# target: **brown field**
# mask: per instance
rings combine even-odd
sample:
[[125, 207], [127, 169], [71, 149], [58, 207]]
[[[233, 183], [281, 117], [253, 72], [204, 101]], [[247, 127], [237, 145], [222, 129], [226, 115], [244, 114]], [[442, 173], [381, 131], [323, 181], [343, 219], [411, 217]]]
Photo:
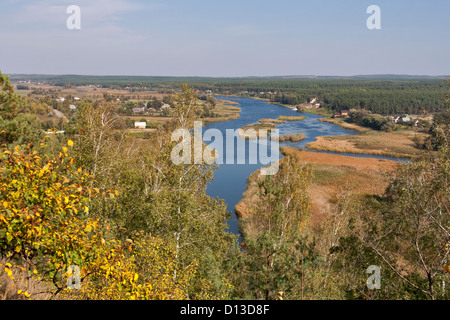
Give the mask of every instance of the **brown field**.
[[[337, 155], [324, 154], [299, 150], [288, 147], [281, 147], [282, 154], [296, 153], [299, 157], [300, 161], [311, 165], [313, 172], [313, 179], [308, 191], [311, 202], [311, 221], [314, 226], [323, 221], [333, 209], [333, 201], [344, 191], [362, 195], [382, 195], [389, 183], [389, 177], [398, 165], [398, 163], [390, 160], [381, 160], [370, 158], [359, 158]], [[235, 206], [236, 212], [238, 217], [245, 217], [249, 214], [247, 209], [256, 200], [257, 180], [259, 177], [259, 170], [251, 175], [248, 180], [247, 190], [243, 193], [243, 199]]]
[[[57, 94], [61, 96], [65, 96], [69, 95], [76, 96], [87, 99], [94, 99], [103, 98], [103, 94], [106, 93], [115, 96], [120, 96], [123, 98], [128, 98], [134, 100], [141, 100], [148, 99], [152, 97], [156, 97], [162, 99], [165, 94], [158, 93], [154, 91], [147, 91], [131, 92], [125, 89], [119, 89], [103, 88], [92, 85], [84, 86], [75, 86], [67, 88], [62, 87], [58, 86], [53, 86], [45, 84], [38, 85], [32, 84], [34, 85], [30, 85], [30, 90], [17, 90], [18, 93], [22, 95], [26, 95], [37, 89], [50, 90], [54, 90]], [[41, 95], [32, 95], [38, 97]]]
[[422, 150], [416, 148], [412, 138], [416, 135], [425, 136], [425, 134], [419, 134], [413, 131], [407, 131], [400, 133], [389, 133], [378, 131], [371, 131], [364, 134], [345, 136], [337, 136], [317, 137], [315, 142], [307, 144], [306, 147], [312, 150], [362, 154], [380, 155], [404, 158], [412, 158], [422, 153]]

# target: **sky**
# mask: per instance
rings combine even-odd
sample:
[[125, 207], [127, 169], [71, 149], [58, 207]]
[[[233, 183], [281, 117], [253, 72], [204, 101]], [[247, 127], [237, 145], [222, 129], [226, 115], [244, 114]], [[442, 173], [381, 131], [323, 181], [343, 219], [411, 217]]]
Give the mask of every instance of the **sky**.
[[[0, 72], [10, 74], [57, 74], [233, 77], [294, 75], [343, 76], [376, 74], [450, 75], [450, 0], [338, 0], [162, 0], [0, 0]], [[80, 7], [80, 29], [69, 30], [65, 21], [72, 15], [66, 12], [70, 4]], [[380, 7], [380, 29], [369, 29], [366, 23], [371, 14], [366, 12], [370, 4]]]

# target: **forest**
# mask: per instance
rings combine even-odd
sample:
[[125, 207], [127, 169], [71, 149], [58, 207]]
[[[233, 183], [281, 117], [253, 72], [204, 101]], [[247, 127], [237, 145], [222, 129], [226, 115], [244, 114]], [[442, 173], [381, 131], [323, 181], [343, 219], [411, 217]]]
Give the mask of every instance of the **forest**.
[[128, 88], [133, 92], [146, 89], [152, 89], [166, 93], [172, 93], [179, 88], [182, 83], [187, 83], [192, 87], [202, 91], [211, 90], [213, 94], [237, 95], [264, 98], [272, 102], [291, 105], [301, 104], [316, 98], [320, 101], [321, 107], [336, 111], [343, 109], [362, 108], [378, 114], [387, 115], [436, 113], [444, 110], [443, 97], [448, 89], [448, 82], [442, 77], [374, 76], [346, 77], [288, 78], [275, 77], [224, 78], [185, 77], [180, 78], [176, 77], [102, 76], [52, 76], [40, 75], [28, 76], [14, 75], [11, 80], [21, 80], [44, 81], [56, 86], [98, 85], [107, 88]]
[[[195, 79], [183, 85], [171, 96], [172, 120], [159, 127], [154, 139], [136, 139], [115, 126], [120, 117], [117, 105], [107, 101], [83, 101], [74, 115], [73, 129], [63, 134], [45, 134], [30, 105], [38, 103], [16, 94], [8, 76], [0, 74], [0, 299], [262, 299], [269, 300], [332, 299], [449, 299], [450, 199], [449, 99], [445, 97], [446, 83], [441, 80], [303, 80], [209, 80], [202, 84]], [[197, 95], [194, 89], [211, 90], [216, 94], [276, 91], [274, 101], [295, 104], [317, 96], [330, 109], [363, 107], [375, 113], [439, 112], [434, 121], [429, 153], [408, 163], [400, 164], [390, 178], [389, 186], [383, 195], [354, 195], [344, 190], [335, 200], [328, 216], [318, 230], [311, 225], [311, 200], [306, 190], [313, 177], [313, 167], [297, 159], [295, 153], [286, 153], [280, 164], [279, 174], [259, 180], [250, 215], [241, 219], [244, 232], [242, 243], [226, 230], [230, 216], [223, 201], [209, 197], [204, 193], [216, 167], [207, 163], [175, 164], [169, 160], [175, 143], [170, 135], [177, 128], [192, 130], [197, 114]], [[383, 273], [381, 289], [372, 290], [367, 287], [367, 268], [373, 265], [380, 266]], [[111, 79], [118, 87], [127, 83]], [[284, 97], [296, 97], [291, 101], [282, 101]], [[158, 86], [170, 86], [164, 80]]]

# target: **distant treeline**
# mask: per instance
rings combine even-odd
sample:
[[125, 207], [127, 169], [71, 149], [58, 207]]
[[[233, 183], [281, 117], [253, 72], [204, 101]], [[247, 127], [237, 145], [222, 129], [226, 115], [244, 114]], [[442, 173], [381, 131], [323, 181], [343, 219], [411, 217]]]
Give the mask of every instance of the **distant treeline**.
[[308, 101], [316, 97], [323, 107], [336, 111], [343, 109], [360, 108], [384, 115], [390, 115], [406, 113], [411, 114], [421, 113], [425, 111], [433, 113], [443, 111], [443, 98], [449, 87], [449, 81], [438, 77], [400, 77], [396, 78], [392, 76], [383, 78], [371, 77], [351, 77], [335, 78], [329, 77], [292, 79], [275, 77], [263, 78], [217, 78], [195, 77], [158, 77], [136, 76], [89, 76], [67, 75], [12, 75], [11, 80], [24, 80], [45, 81], [56, 86], [85, 85], [98, 85], [103, 87], [120, 88], [127, 88], [133, 91], [146, 90], [154, 90], [165, 93], [169, 91], [178, 90], [182, 82], [188, 83], [191, 87], [203, 91], [211, 90], [212, 94], [225, 94], [251, 96], [255, 96], [268, 99], [273, 102], [292, 105], [300, 104]]

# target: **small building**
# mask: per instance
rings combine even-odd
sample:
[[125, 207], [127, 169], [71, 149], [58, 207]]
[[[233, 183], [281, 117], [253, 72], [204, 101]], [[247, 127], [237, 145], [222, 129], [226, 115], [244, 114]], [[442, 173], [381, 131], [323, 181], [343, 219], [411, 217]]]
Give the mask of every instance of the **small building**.
[[310, 103], [313, 104], [317, 101], [317, 98], [312, 98], [314, 99], [310, 100]]
[[145, 110], [146, 109], [142, 107], [140, 108], [136, 108], [138, 107], [132, 109], [133, 114], [134, 113], [143, 113]]
[[72, 110], [76, 110], [78, 108], [74, 105], [71, 105], [68, 107]]
[[348, 116], [349, 112], [348, 110], [341, 110], [341, 111], [340, 115], [343, 116]]
[[64, 102], [65, 100], [65, 98], [63, 97], [59, 97], [61, 98], [54, 99], [59, 102]]
[[164, 104], [159, 108], [162, 110], [167, 109], [171, 109], [171, 106], [168, 104]]
[[341, 116], [341, 113], [335, 113], [333, 116], [333, 118], [337, 118]]
[[73, 98], [75, 101], [79, 101], [81, 99], [79, 97], [75, 97]]
[[147, 124], [145, 123], [147, 122], [135, 122], [134, 124], [135, 128], [141, 129], [145, 129]]
[[315, 106], [316, 109], [320, 108], [320, 103], [316, 103]]

